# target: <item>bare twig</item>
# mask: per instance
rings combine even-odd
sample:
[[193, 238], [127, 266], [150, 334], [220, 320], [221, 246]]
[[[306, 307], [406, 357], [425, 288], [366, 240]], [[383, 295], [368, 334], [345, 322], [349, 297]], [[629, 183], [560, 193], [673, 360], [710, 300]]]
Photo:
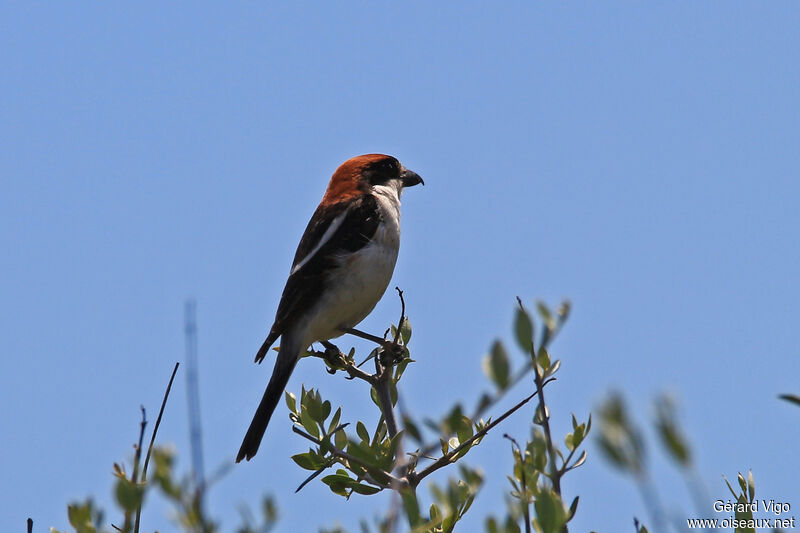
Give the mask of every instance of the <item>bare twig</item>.
[[141, 457], [141, 453], [143, 441], [143, 438], [147, 423], [146, 416], [146, 412], [144, 406], [140, 404], [141, 415], [142, 413], [142, 419], [140, 423], [140, 430], [138, 442], [135, 453], [134, 460], [134, 468], [131, 481], [135, 484], [138, 480], [139, 468]]
[[340, 329], [345, 333], [350, 334], [363, 339], [371, 341], [381, 346], [385, 346], [387, 343], [386, 339], [352, 328], [344, 328]]
[[297, 493], [305, 486], [311, 481], [317, 477], [328, 468], [333, 465], [335, 461], [332, 458], [327, 464], [322, 467], [318, 469], [313, 473], [305, 480], [301, 483], [295, 491]]
[[[332, 443], [327, 443], [326, 447], [330, 450], [333, 455], [340, 459], [346, 460], [350, 463], [357, 464], [366, 469], [369, 473], [379, 472], [381, 477], [386, 479], [383, 481], [375, 479], [374, 481], [383, 488], [406, 487], [408, 482], [396, 477], [391, 474], [379, 469], [372, 465], [338, 448]], [[318, 445], [322, 444], [321, 440], [311, 435], [300, 429], [294, 424], [292, 430], [297, 434]]]
[[520, 469], [521, 475], [522, 497], [524, 497], [523, 506], [523, 510], [525, 521], [526, 533], [531, 533], [531, 529], [530, 508], [529, 510], [530, 501], [528, 496], [526, 475], [525, 471], [526, 457], [523, 453], [518, 443], [514, 438], [507, 434], [502, 436], [512, 442], [512, 451], [516, 451], [519, 455], [520, 461], [523, 463]]
[[[514, 375], [510, 380], [508, 386], [496, 392], [492, 395], [484, 394], [483, 398], [487, 398], [475, 408], [471, 417], [472, 420], [478, 419], [487, 411], [505, 397], [510, 390], [526, 377], [533, 367], [533, 362], [529, 359]], [[555, 340], [563, 325], [563, 321], [559, 321], [553, 331], [545, 337], [548, 344], [542, 345], [546, 348]], [[439, 442], [431, 442], [422, 447], [421, 455], [428, 455], [435, 451], [439, 446]]]
[[339, 360], [330, 362], [338, 369], [340, 369], [348, 374], [350, 378], [357, 378], [374, 385], [376, 380], [374, 376], [362, 370], [348, 361], [345, 354], [335, 345], [328, 341], [323, 341], [322, 343], [326, 350], [321, 356], [319, 352], [311, 352], [314, 356], [319, 357], [327, 361], [338, 356]]
[[[331, 466], [335, 462], [332, 458], [327, 464], [322, 467], [318, 469], [299, 485], [295, 492], [297, 493], [307, 484], [314, 479], [325, 470]], [[328, 433], [327, 433], [325, 438], [329, 438], [339, 431], [347, 427], [350, 423], [343, 423], [338, 426]]]
[[[531, 341], [531, 359], [534, 372], [534, 382], [537, 387], [537, 391], [539, 402], [537, 409], [541, 414], [541, 424], [544, 430], [546, 446], [550, 462], [550, 476], [554, 491], [560, 498], [561, 494], [560, 480], [562, 474], [559, 470], [556, 464], [556, 456], [553, 444], [547, 409], [544, 396], [542, 384], [542, 377], [537, 360], [537, 352], [533, 338]], [[546, 343], [550, 341], [550, 336], [545, 334], [543, 337], [543, 343], [539, 350], [545, 349]], [[525, 310], [524, 306], [520, 298], [517, 297], [518, 304], [521, 310]]]
[[441, 457], [421, 471], [417, 473], [409, 473], [409, 477], [413, 477], [408, 482], [415, 486], [425, 477], [450, 463], [453, 457], [477, 440], [481, 438], [500, 423], [527, 403], [535, 396], [540, 393], [540, 388], [555, 380], [555, 377], [551, 377], [543, 382], [533, 393], [505, 412], [499, 417], [471, 437], [449, 452]]
[[[146, 482], [147, 476], [147, 470], [152, 451], [157, 433], [174, 379], [180, 363], [176, 362], [167, 386], [158, 415], [153, 430], [142, 470], [142, 483]], [[134, 533], [138, 533], [139, 531], [141, 508], [141, 503], [137, 510], [134, 528]]]
[[374, 385], [377, 392], [378, 398], [383, 416], [386, 423], [389, 437], [394, 438], [398, 431], [391, 398], [391, 367], [382, 365], [379, 357], [375, 357], [376, 369], [376, 381]]
[[401, 313], [396, 330], [394, 340], [394, 344], [397, 345], [399, 340], [400, 336], [401, 329], [406, 319], [405, 312], [405, 303], [403, 295], [403, 291], [398, 287], [394, 287], [398, 293], [401, 303]]

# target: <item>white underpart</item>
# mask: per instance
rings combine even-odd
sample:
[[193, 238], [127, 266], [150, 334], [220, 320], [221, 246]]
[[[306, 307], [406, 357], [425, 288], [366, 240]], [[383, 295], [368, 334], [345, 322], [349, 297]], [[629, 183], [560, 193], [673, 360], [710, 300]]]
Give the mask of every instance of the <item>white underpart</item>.
[[334, 338], [342, 335], [341, 328], [353, 328], [364, 319], [374, 308], [384, 293], [392, 277], [398, 254], [400, 237], [400, 194], [402, 186], [401, 180], [392, 180], [386, 184], [372, 187], [372, 191], [378, 201], [378, 207], [382, 220], [370, 243], [354, 253], [343, 254], [339, 259], [340, 266], [331, 273], [330, 287], [322, 297], [304, 324], [303, 349], [314, 342]]

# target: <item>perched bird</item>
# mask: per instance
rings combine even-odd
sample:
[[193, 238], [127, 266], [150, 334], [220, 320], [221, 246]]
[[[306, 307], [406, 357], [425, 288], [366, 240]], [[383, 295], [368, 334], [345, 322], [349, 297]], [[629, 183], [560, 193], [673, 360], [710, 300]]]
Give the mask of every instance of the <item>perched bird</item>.
[[384, 293], [391, 279], [398, 255], [400, 236], [400, 198], [403, 188], [423, 183], [419, 175], [407, 169], [394, 157], [380, 154], [367, 154], [348, 159], [335, 171], [322, 198], [301, 239], [269, 334], [255, 357], [255, 362], [261, 362], [274, 342], [282, 337], [272, 375], [238, 453], [236, 461], [249, 460], [256, 454], [272, 414], [281, 398], [290, 376], [300, 356], [312, 343], [337, 337], [363, 320], [373, 309]]

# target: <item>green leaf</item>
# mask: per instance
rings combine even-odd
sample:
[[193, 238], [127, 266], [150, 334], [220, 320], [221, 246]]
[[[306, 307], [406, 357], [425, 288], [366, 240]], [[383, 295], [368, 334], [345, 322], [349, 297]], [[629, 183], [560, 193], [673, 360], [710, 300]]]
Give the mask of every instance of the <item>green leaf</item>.
[[413, 419], [405, 413], [402, 413], [402, 422], [404, 427], [407, 434], [416, 441], [420, 443], [422, 442], [422, 436], [420, 431], [417, 425]]
[[365, 484], [359, 483], [354, 483], [348, 486], [355, 492], [359, 494], [366, 495], [370, 495], [375, 494], [381, 491], [381, 488]]
[[561, 500], [557, 495], [549, 489], [546, 489], [541, 491], [534, 503], [536, 514], [536, 519], [541, 529], [542, 533], [560, 533], [567, 520], [567, 516]]
[[346, 432], [343, 429], [335, 433], [334, 437], [334, 443], [337, 448], [341, 450], [347, 446], [348, 440]]
[[483, 367], [484, 371], [491, 381], [501, 390], [508, 387], [510, 380], [510, 367], [508, 357], [505, 349], [500, 341], [495, 341], [488, 356], [483, 361]]
[[294, 394], [288, 391], [285, 391], [285, 401], [287, 406], [292, 413], [297, 413], [296, 402], [296, 398]]
[[527, 357], [533, 352], [533, 336], [534, 330], [532, 321], [529, 315], [525, 309], [520, 307], [521, 308], [517, 308], [515, 319], [515, 330], [517, 341]]
[[356, 432], [362, 441], [362, 442], [369, 443], [370, 441], [370, 437], [368, 431], [362, 421], [358, 421], [356, 427]]
[[533, 420], [535, 424], [539, 425], [543, 425], [545, 420], [549, 419], [549, 408], [544, 404], [539, 403], [537, 407]]
[[140, 507], [143, 500], [144, 492], [143, 486], [133, 483], [126, 479], [119, 479], [116, 487], [115, 494], [117, 502], [124, 511], [133, 512]]
[[321, 481], [329, 486], [330, 490], [335, 493], [346, 497], [348, 494], [347, 490], [354, 481], [347, 475], [346, 471], [339, 469], [336, 474], [333, 474], [323, 477]]
[[307, 432], [316, 438], [320, 437], [319, 429], [317, 425], [310, 415], [307, 409], [303, 409], [300, 414], [300, 422]]
[[304, 410], [313, 420], [320, 423], [324, 422], [325, 417], [322, 400], [319, 394], [312, 390], [310, 390], [306, 396], [306, 402], [303, 403]]
[[565, 437], [564, 441], [568, 451], [572, 451], [575, 447], [573, 444], [573, 440], [574, 438], [573, 433], [568, 433]]
[[537, 301], [537, 309], [541, 317], [545, 322], [548, 328], [548, 329], [552, 329], [554, 325], [552, 314], [548, 307], [541, 301]]
[[573, 469], [578, 467], [582, 465], [585, 461], [587, 456], [587, 453], [584, 449], [581, 454], [577, 460], [573, 463], [570, 468]]
[[340, 406], [335, 413], [328, 427], [328, 433], [330, 433], [335, 429], [338, 427], [341, 415], [341, 411], [342, 409]]
[[305, 453], [297, 454], [291, 457], [297, 465], [304, 469], [314, 471], [324, 466], [326, 463], [319, 455], [312, 451], [310, 451]]
[[410, 321], [407, 317], [403, 321], [400, 330], [400, 334], [402, 341], [403, 339], [403, 344], [407, 345], [409, 343], [412, 333], [412, 329]]
[[551, 372], [547, 372], [550, 368], [551, 364], [549, 354], [544, 346], [539, 348], [537, 358], [537, 362], [544, 372], [549, 375]]
[[96, 529], [92, 523], [92, 508], [91, 501], [83, 504], [78, 504], [68, 505], [68, 520], [78, 533], [95, 533]]
[[572, 502], [570, 506], [568, 515], [567, 522], [571, 520], [575, 516], [578, 506], [579, 500], [579, 496], [576, 496]]
[[460, 442], [464, 442], [473, 436], [474, 432], [472, 422], [468, 416], [462, 415], [458, 425], [455, 429]]

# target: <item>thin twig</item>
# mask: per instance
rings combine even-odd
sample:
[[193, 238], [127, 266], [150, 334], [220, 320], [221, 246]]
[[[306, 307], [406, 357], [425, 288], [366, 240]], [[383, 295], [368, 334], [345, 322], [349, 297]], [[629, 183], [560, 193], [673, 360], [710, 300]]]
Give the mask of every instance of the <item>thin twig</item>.
[[398, 293], [401, 303], [401, 313], [400, 317], [395, 334], [394, 341], [394, 345], [398, 344], [400, 336], [401, 329], [406, 319], [405, 312], [405, 303], [403, 295], [403, 291], [398, 287], [394, 287]]
[[135, 484], [137, 483], [140, 463], [144, 432], [147, 424], [145, 407], [140, 404], [141, 415], [142, 413], [142, 419], [140, 423], [140, 430], [138, 442], [135, 453], [134, 462], [134, 468], [131, 481]]
[[525, 520], [526, 533], [531, 533], [531, 529], [530, 508], [529, 510], [530, 501], [528, 495], [525, 468], [527, 460], [518, 443], [514, 438], [507, 434], [502, 436], [512, 442], [512, 452], [516, 447], [516, 451], [519, 455], [520, 460], [522, 464], [520, 470], [521, 474], [522, 494], [521, 496], [524, 497], [524, 501], [520, 498], [523, 504], [523, 512]]
[[328, 361], [328, 352], [336, 351], [341, 361], [336, 361], [331, 363], [337, 365], [337, 369], [340, 369], [348, 373], [351, 378], [357, 378], [374, 385], [376, 380], [374, 376], [362, 370], [348, 361], [345, 354], [335, 345], [328, 341], [321, 342], [327, 351], [318, 356], [319, 352], [312, 351], [311, 353], [318, 357]]
[[385, 346], [387, 343], [386, 339], [352, 328], [342, 328], [341, 331], [345, 333], [350, 334], [363, 339], [371, 341], [381, 346]]
[[386, 423], [389, 437], [394, 438], [398, 431], [391, 398], [391, 367], [382, 365], [379, 360], [381, 358], [375, 357], [376, 367], [376, 373], [377, 377], [376, 382], [373, 386], [375, 387], [383, 416]]
[[[547, 411], [542, 385], [542, 377], [537, 360], [537, 351], [532, 338], [531, 344], [531, 357], [534, 374], [534, 380], [537, 390], [539, 401], [539, 405], [536, 409], [541, 411], [541, 424], [544, 430], [546, 445], [550, 462], [550, 477], [553, 487], [554, 492], [560, 497], [561, 493], [560, 481], [561, 475], [556, 464], [556, 455], [554, 449], [549, 421], [549, 415]], [[549, 342], [549, 336], [543, 335], [543, 343], [539, 350], [545, 349], [546, 343]], [[525, 309], [521, 300], [518, 296], [517, 299], [520, 309], [524, 311]]]
[[[473, 420], [478, 419], [490, 408], [499, 402], [511, 390], [521, 381], [526, 377], [533, 367], [533, 362], [529, 359], [515, 374], [510, 380], [508, 386], [491, 395], [484, 394], [484, 397], [488, 397], [488, 400], [477, 406], [470, 418]], [[555, 339], [562, 328], [564, 322], [560, 321], [556, 324], [556, 327], [547, 338], [547, 344], [545, 348]], [[422, 447], [421, 455], [428, 455], [439, 447], [439, 442], [432, 442]]]
[[[538, 389], [533, 393], [505, 412], [494, 421], [487, 425], [474, 435], [421, 471], [413, 475], [413, 481], [409, 480], [415, 487], [421, 480], [437, 470], [450, 463], [452, 458], [465, 448], [469, 446], [475, 441], [481, 438], [492, 429], [531, 400], [535, 396], [540, 392]], [[556, 380], [555, 376], [543, 381], [541, 388], [549, 383]]]
[[[335, 456], [348, 462], [357, 464], [361, 466], [371, 473], [376, 471], [380, 473], [381, 477], [385, 477], [387, 482], [384, 483], [379, 480], [375, 480], [382, 488], [407, 487], [407, 482], [392, 475], [346, 452], [338, 448], [332, 443], [327, 443], [326, 446], [331, 452]], [[318, 445], [322, 445], [322, 441], [293, 425], [292, 430], [297, 434]]]
[[318, 469], [313, 473], [305, 480], [301, 483], [295, 491], [297, 494], [301, 489], [318, 476], [328, 468], [333, 465], [335, 461], [332, 458], [327, 464], [322, 467]]
[[[171, 388], [180, 363], [176, 362], [166, 389], [158, 415], [153, 430], [142, 470], [142, 483], [145, 483], [147, 478], [147, 470], [152, 451], [157, 433]], [[135, 533], [139, 532], [141, 509], [141, 503], [137, 509], [134, 532]]]

